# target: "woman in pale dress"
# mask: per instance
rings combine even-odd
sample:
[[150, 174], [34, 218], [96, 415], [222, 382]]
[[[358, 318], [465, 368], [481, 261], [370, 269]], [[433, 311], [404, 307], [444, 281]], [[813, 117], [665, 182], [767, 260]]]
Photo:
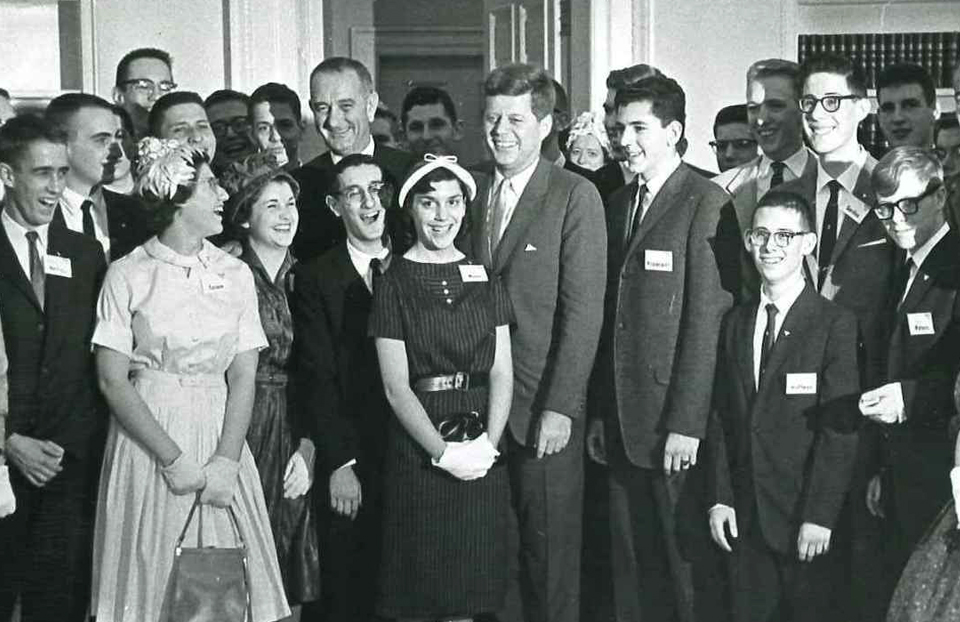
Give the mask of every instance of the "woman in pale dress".
[[[224, 193], [210, 169], [206, 154], [167, 140], [143, 139], [137, 192], [155, 219], [159, 234], [109, 267], [98, 306], [98, 320], [94, 338], [100, 386], [112, 413], [100, 484], [94, 552], [93, 613], [104, 622], [151, 622], [159, 619], [179, 533], [199, 491], [205, 546], [236, 547], [236, 532], [225, 508], [233, 507], [246, 547], [252, 622], [271, 622], [289, 615], [258, 472], [244, 440], [251, 416], [258, 351], [268, 345], [260, 324], [252, 274], [247, 266], [204, 240], [220, 231]], [[185, 543], [196, 543], [198, 520], [193, 521]]]

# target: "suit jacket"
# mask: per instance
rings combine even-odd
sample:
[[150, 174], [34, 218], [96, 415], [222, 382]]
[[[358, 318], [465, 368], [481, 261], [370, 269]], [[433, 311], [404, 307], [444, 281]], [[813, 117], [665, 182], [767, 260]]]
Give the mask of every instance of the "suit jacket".
[[593, 183], [597, 189], [599, 193], [604, 206], [608, 205], [609, 199], [615, 191], [624, 186], [626, 182], [622, 170], [619, 163], [615, 161], [611, 161], [606, 164], [595, 171], [591, 171], [574, 164], [569, 160], [565, 163], [564, 168], [583, 176]]
[[[149, 225], [146, 214], [139, 200], [133, 197], [102, 189], [108, 220], [107, 226], [110, 239], [110, 258], [111, 262], [123, 257], [135, 248], [146, 241], [155, 233]], [[50, 226], [67, 228], [59, 203]]]
[[[300, 185], [300, 193], [298, 201], [300, 212], [300, 223], [291, 248], [292, 253], [302, 262], [319, 256], [346, 239], [346, 233], [341, 220], [333, 214], [326, 204], [326, 198], [334, 184], [332, 155], [329, 150], [290, 173]], [[373, 157], [383, 170], [385, 179], [392, 183], [398, 194], [400, 186], [414, 162], [412, 156], [408, 153], [376, 144]], [[388, 206], [387, 225], [394, 243], [400, 252], [408, 246], [405, 242], [409, 235], [404, 229], [397, 205]]]
[[[845, 214], [843, 219], [832, 255], [831, 264], [819, 293], [854, 312], [858, 318], [861, 341], [860, 363], [862, 384], [866, 384], [866, 378], [874, 377], [882, 367], [884, 340], [882, 318], [889, 301], [893, 258], [896, 247], [887, 237], [884, 227], [871, 209], [859, 224]], [[877, 162], [869, 155], [852, 193], [869, 206], [875, 202], [870, 176]], [[816, 204], [816, 170], [811, 174], [783, 184], [780, 189], [801, 194], [813, 208]], [[805, 257], [808, 278], [815, 283], [819, 268], [815, 252]]]
[[69, 278], [47, 274], [45, 289], [45, 307], [41, 308], [32, 287], [17, 258], [4, 228], [0, 225], [0, 314], [9, 362], [9, 410], [6, 433], [51, 440], [78, 458], [84, 458], [92, 451], [90, 445], [99, 428], [96, 378], [90, 344], [95, 322], [95, 307], [106, 265], [102, 248], [95, 240], [61, 227], [49, 227], [47, 254], [69, 258], [73, 275]]
[[[722, 504], [735, 508], [741, 533], [755, 524], [769, 546], [781, 553], [795, 555], [797, 533], [803, 521], [834, 529], [852, 479], [858, 437], [854, 429], [843, 431], [828, 424], [836, 418], [828, 411], [847, 407], [850, 396], [856, 397], [859, 389], [857, 366], [857, 324], [853, 313], [821, 297], [808, 283], [785, 317], [760, 386], [755, 386], [753, 342], [758, 302], [736, 306], [725, 317], [720, 342], [714, 399], [707, 445], [709, 505]], [[802, 394], [787, 394], [789, 374], [816, 374], [815, 390]]]
[[[514, 211], [494, 255], [490, 272], [501, 277], [512, 300], [516, 318], [512, 333], [512, 349], [515, 383], [508, 429], [521, 445], [531, 441], [537, 428], [531, 425], [543, 410], [552, 410], [574, 418], [582, 417], [588, 379], [594, 359], [601, 325], [607, 239], [603, 226], [603, 208], [597, 191], [588, 181], [541, 158]], [[477, 171], [478, 192], [470, 208], [472, 227], [469, 243], [475, 257], [481, 257], [481, 248], [485, 243], [483, 227], [493, 178], [492, 165]]]
[[682, 163], [658, 192], [630, 242], [625, 237], [628, 215], [638, 185], [631, 184], [615, 194], [607, 211], [609, 249], [604, 326], [590, 401], [605, 422], [611, 444], [619, 434], [630, 463], [648, 469], [661, 466], [664, 439], [669, 431], [703, 439], [706, 432], [720, 323], [724, 313], [733, 305], [740, 245], [730, 198], [719, 188]]
[[[950, 486], [947, 474], [953, 465], [953, 436], [949, 432], [948, 422], [956, 413], [954, 402], [954, 382], [960, 369], [960, 235], [952, 229], [933, 249], [923, 263], [906, 297], [897, 310], [891, 301], [886, 323], [885, 374], [869, 383], [870, 388], [890, 382], [901, 382], [906, 419], [903, 423], [880, 426], [881, 457], [893, 484], [893, 501], [897, 509], [897, 516], [912, 542], [917, 542], [939, 510], [950, 498]], [[916, 314], [931, 314], [933, 332], [910, 330], [909, 320]], [[903, 261], [906, 253], [899, 251], [897, 259]]]
[[373, 340], [368, 337], [367, 325], [372, 306], [372, 296], [350, 259], [345, 241], [320, 257], [295, 266], [293, 305], [297, 394], [301, 396], [305, 419], [312, 423], [312, 436], [318, 449], [318, 472], [327, 475], [355, 458], [361, 471], [377, 473], [383, 456], [386, 432], [392, 413], [385, 396]]

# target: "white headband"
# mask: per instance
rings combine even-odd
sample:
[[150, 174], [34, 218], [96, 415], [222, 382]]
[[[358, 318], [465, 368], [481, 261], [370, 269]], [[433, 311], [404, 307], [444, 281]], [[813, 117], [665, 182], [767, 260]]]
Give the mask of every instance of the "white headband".
[[425, 176], [432, 171], [441, 168], [449, 170], [466, 186], [469, 192], [468, 200], [472, 201], [476, 194], [476, 184], [470, 173], [457, 163], [457, 157], [451, 155], [447, 156], [428, 153], [424, 155], [423, 162], [412, 171], [401, 187], [399, 195], [399, 205], [403, 205], [409, 191]]

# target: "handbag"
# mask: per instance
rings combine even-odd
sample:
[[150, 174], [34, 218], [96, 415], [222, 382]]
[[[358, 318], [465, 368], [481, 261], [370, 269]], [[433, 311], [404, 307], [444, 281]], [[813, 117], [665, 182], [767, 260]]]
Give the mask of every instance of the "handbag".
[[174, 561], [160, 617], [160, 622], [244, 622], [252, 619], [247, 569], [246, 548], [233, 507], [226, 508], [236, 532], [238, 547], [231, 548], [203, 547], [203, 512], [199, 512], [197, 548], [183, 547], [187, 530], [200, 504], [200, 494], [198, 493], [177, 541]]
[[448, 415], [437, 424], [437, 431], [445, 442], [464, 442], [474, 440], [482, 434], [486, 429], [485, 423], [477, 411], [455, 413]]

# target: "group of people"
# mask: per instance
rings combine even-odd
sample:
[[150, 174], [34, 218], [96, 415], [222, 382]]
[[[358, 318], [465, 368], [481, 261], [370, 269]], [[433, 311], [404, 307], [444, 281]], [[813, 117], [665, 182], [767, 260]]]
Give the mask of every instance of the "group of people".
[[604, 112], [570, 116], [559, 84], [526, 63], [497, 67], [484, 80], [483, 130], [490, 161], [467, 167], [455, 157], [461, 126], [450, 95], [434, 87], [414, 87], [401, 106], [402, 150], [373, 137], [379, 102], [369, 71], [353, 58], [328, 57], [311, 72], [309, 108], [328, 151], [306, 163], [300, 160], [301, 102], [290, 88], [270, 82], [249, 95], [224, 89], [207, 97], [177, 89], [170, 57], [159, 49], [139, 49], [119, 61], [113, 103], [87, 93], [56, 97], [41, 115], [0, 116], [0, 281], [1, 369], [9, 405], [0, 414], [0, 620], [9, 620], [18, 604], [22, 621], [155, 621], [164, 609], [178, 535], [199, 503], [206, 545], [232, 547], [243, 535], [252, 621], [299, 620], [579, 620], [586, 456], [605, 467], [614, 617], [619, 621], [947, 620], [960, 606], [960, 557], [954, 497], [960, 497], [956, 380], [960, 369], [960, 132], [941, 115], [929, 78], [918, 66], [896, 66], [880, 81], [879, 108], [890, 149], [877, 161], [857, 142], [857, 127], [871, 109], [862, 68], [843, 56], [759, 60], [746, 71], [746, 135], [717, 133], [719, 177], [684, 162], [686, 103], [682, 85], [653, 66], [637, 65], [610, 73]]

